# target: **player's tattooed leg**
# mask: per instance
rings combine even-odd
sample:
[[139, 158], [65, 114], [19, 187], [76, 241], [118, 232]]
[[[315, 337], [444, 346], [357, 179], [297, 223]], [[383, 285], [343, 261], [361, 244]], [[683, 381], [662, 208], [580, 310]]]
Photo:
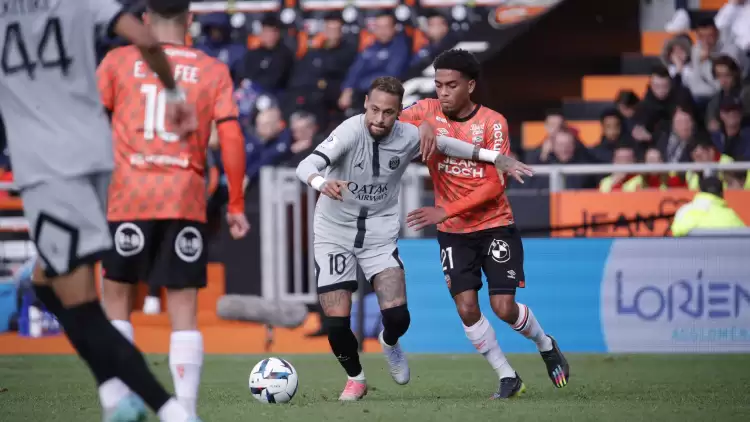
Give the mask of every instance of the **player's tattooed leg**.
[[349, 316], [351, 312], [352, 292], [345, 290], [337, 290], [319, 294], [319, 300], [325, 316]]
[[402, 268], [392, 267], [384, 270], [376, 275], [373, 281], [373, 287], [377, 296], [381, 309], [385, 309], [392, 308], [406, 304], [405, 274]]

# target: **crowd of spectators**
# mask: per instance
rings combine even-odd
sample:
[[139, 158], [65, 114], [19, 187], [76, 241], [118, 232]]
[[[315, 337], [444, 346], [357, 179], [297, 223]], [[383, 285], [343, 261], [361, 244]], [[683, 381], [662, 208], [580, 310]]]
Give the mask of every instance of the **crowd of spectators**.
[[[226, 63], [232, 74], [247, 150], [247, 184], [255, 184], [261, 167], [268, 165], [294, 166], [322, 141], [331, 128], [347, 117], [362, 112], [365, 92], [374, 78], [387, 75], [403, 78], [428, 66], [437, 54], [455, 45], [459, 37], [445, 16], [434, 10], [421, 18], [422, 26], [415, 32], [406, 32], [391, 11], [385, 10], [375, 15], [367, 29], [370, 38], [346, 36], [341, 12], [332, 12], [323, 17], [320, 31], [290, 38], [277, 14], [264, 15], [255, 34], [240, 41], [233, 37], [230, 16], [225, 13], [211, 13], [197, 16], [202, 35], [192, 40], [193, 46]], [[715, 18], [696, 22], [695, 43], [687, 31], [681, 10], [667, 27], [676, 34], [664, 46], [661, 63], [652, 70], [647, 92], [641, 97], [633, 91], [621, 91], [600, 117], [602, 131], [601, 144], [591, 148], [585, 147], [559, 110], [548, 111], [545, 122], [547, 135], [539, 149], [525, 152], [522, 158], [530, 164], [550, 164], [696, 162], [750, 160], [750, 1], [730, 0]], [[597, 188], [603, 191], [679, 187], [697, 188], [700, 176], [688, 174], [659, 175], [621, 174], [565, 177], [568, 189]], [[728, 187], [750, 188], [750, 178], [743, 172], [722, 174]], [[6, 152], [0, 155], [0, 180], [10, 180], [10, 163]], [[550, 181], [545, 177], [537, 177], [519, 188], [547, 188]], [[216, 139], [211, 142], [213, 161], [221, 168]]]
[[[588, 148], [578, 140], [577, 134], [558, 110], [549, 111], [545, 119], [546, 137], [538, 149], [527, 152], [525, 158], [530, 164], [649, 163], [669, 163], [750, 161], [750, 37], [750, 1], [732, 0], [713, 18], [695, 22], [695, 43], [689, 34], [690, 22], [677, 29], [673, 21], [667, 25], [675, 35], [665, 43], [661, 63], [651, 69], [647, 92], [640, 98], [636, 92], [625, 90], [619, 92], [609, 108], [600, 115], [601, 141], [597, 146]], [[647, 188], [665, 189], [683, 186], [697, 191], [702, 174], [689, 172], [664, 174], [617, 174], [594, 176], [566, 176], [566, 189], [597, 188], [604, 192], [615, 190], [632, 191]], [[719, 173], [727, 188], [750, 189], [750, 171]], [[522, 186], [533, 188], [547, 187], [548, 179], [537, 178]]]

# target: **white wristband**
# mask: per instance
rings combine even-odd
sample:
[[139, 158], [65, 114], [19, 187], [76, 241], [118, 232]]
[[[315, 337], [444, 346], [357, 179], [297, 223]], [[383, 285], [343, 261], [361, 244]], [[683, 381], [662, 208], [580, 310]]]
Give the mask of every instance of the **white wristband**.
[[485, 162], [494, 163], [496, 159], [500, 154], [499, 152], [488, 150], [483, 148], [479, 150], [478, 156], [479, 160]]
[[326, 179], [321, 176], [318, 175], [310, 182], [310, 186], [314, 188], [315, 190], [319, 191], [321, 190], [323, 185], [326, 183]]
[[178, 87], [172, 90], [164, 90], [165, 95], [165, 99], [167, 104], [171, 104], [184, 102], [186, 99], [186, 95], [184, 91]]

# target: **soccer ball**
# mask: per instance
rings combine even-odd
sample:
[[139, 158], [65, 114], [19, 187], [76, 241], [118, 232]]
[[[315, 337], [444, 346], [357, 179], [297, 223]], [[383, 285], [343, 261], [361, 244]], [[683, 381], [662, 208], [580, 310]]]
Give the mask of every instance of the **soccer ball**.
[[249, 387], [253, 396], [259, 401], [265, 403], [285, 403], [290, 401], [294, 396], [297, 391], [298, 385], [298, 374], [294, 367], [287, 361], [283, 359], [273, 357], [269, 357], [257, 363], [252, 370], [249, 379]]

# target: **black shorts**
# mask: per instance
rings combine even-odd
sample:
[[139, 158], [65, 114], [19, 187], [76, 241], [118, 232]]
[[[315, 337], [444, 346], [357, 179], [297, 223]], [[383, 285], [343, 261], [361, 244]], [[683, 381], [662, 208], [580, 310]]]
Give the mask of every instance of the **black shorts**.
[[522, 240], [515, 226], [508, 226], [489, 229], [471, 233], [452, 233], [438, 232], [437, 236], [440, 248], [442, 266], [446, 281], [452, 297], [467, 290], [480, 290], [482, 286], [482, 270], [486, 276], [490, 295], [515, 294], [516, 288], [525, 286], [523, 263], [524, 254]]
[[109, 221], [115, 247], [104, 258], [102, 264], [105, 278], [113, 281], [134, 284], [143, 280], [152, 286], [166, 287], [171, 289], [198, 288], [205, 287], [207, 282], [207, 257], [205, 241], [205, 223], [185, 220], [138, 220], [134, 221]]

